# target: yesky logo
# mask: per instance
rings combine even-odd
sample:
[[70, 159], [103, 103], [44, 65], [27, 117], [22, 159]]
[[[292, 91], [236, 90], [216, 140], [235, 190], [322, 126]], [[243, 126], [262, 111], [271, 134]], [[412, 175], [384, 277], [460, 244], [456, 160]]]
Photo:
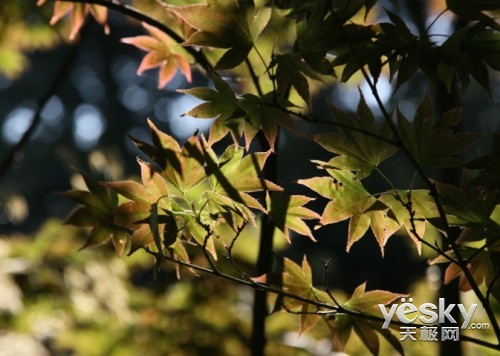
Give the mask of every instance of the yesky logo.
[[[445, 298], [439, 298], [437, 307], [434, 303], [426, 303], [422, 304], [418, 307], [413, 304], [413, 298], [409, 298], [407, 303], [405, 298], [401, 298], [402, 305], [392, 304], [389, 310], [382, 304], [377, 304], [384, 318], [383, 329], [387, 329], [395, 314], [400, 322], [407, 324], [414, 323], [417, 319], [424, 324], [435, 324], [437, 321], [440, 325], [447, 321], [450, 323], [458, 323], [451, 314], [453, 309], [457, 306], [463, 319], [461, 329], [467, 329], [472, 318], [477, 308], [478, 304], [472, 304], [468, 311], [463, 304], [452, 304], [446, 305]], [[408, 316], [412, 314], [412, 318]]]
[[[382, 329], [387, 329], [394, 316], [403, 324], [411, 324], [419, 320], [419, 325], [404, 327], [400, 327], [401, 341], [408, 339], [416, 342], [417, 326], [420, 326], [420, 341], [438, 341], [439, 333], [437, 323], [450, 325], [459, 324], [451, 314], [456, 306], [462, 316], [463, 322], [460, 329], [489, 329], [489, 323], [471, 323], [472, 318], [477, 308], [478, 304], [472, 304], [468, 310], [461, 304], [446, 304], [445, 298], [439, 298], [438, 305], [431, 303], [426, 303], [422, 304], [418, 307], [413, 304], [413, 298], [409, 298], [407, 303], [405, 298], [401, 298], [402, 304], [392, 304], [388, 310], [384, 304], [377, 304], [384, 318]], [[458, 341], [460, 335], [458, 326], [442, 326], [440, 340], [443, 341], [449, 340], [454, 341]]]

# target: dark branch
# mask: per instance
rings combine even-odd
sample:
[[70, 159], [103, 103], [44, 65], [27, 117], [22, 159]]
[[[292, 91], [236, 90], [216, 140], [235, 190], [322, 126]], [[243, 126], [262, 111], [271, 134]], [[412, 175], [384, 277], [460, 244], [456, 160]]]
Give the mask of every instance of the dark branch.
[[53, 80], [37, 101], [37, 108], [34, 114], [30, 125], [21, 138], [8, 152], [4, 158], [0, 166], [0, 180], [6, 175], [16, 158], [21, 152], [32, 137], [41, 122], [41, 113], [48, 102], [56, 92], [67, 77], [77, 56], [79, 45], [88, 30], [89, 22], [86, 22], [81, 31], [81, 35], [79, 41], [73, 44], [67, 57], [60, 66]]

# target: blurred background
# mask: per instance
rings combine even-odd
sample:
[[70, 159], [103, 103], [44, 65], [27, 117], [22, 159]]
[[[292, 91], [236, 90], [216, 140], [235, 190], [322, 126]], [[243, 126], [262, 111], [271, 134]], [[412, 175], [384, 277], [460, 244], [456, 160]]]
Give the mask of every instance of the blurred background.
[[[250, 332], [252, 291], [203, 275], [195, 277], [186, 272], [179, 281], [171, 271], [163, 272], [155, 282], [152, 278], [153, 259], [140, 252], [130, 257], [117, 258], [109, 247], [79, 251], [85, 240], [83, 231], [62, 224], [75, 205], [57, 193], [82, 184], [76, 169], [84, 171], [101, 180], [117, 180], [138, 176], [136, 157], [140, 154], [127, 135], [149, 141], [148, 116], [162, 130], [174, 136], [182, 143], [198, 129], [208, 134], [211, 121], [180, 116], [198, 103], [196, 99], [175, 91], [181, 88], [210, 85], [206, 77], [195, 69], [191, 85], [180, 74], [162, 90], [157, 90], [157, 72], [152, 70], [139, 77], [135, 73], [144, 53], [120, 42], [120, 38], [142, 34], [142, 29], [119, 14], [109, 13], [110, 35], [106, 36], [96, 23], [90, 22], [76, 48], [67, 41], [67, 24], [48, 27], [52, 11], [50, 3], [38, 9], [32, 0], [2, 0], [0, 4], [0, 160], [17, 143], [29, 126], [37, 107], [37, 102], [70, 56], [75, 56], [59, 87], [42, 110], [40, 126], [0, 179], [0, 355], [176, 355], [245, 354]], [[383, 259], [374, 237], [366, 237], [354, 245], [350, 253], [345, 253], [347, 224], [316, 231], [317, 244], [302, 236], [294, 236], [291, 245], [280, 241], [279, 254], [297, 261], [306, 253], [315, 273], [317, 284], [322, 280], [322, 259], [333, 259], [329, 274], [329, 285], [341, 294], [349, 295], [356, 286], [368, 280], [368, 289], [385, 289], [397, 292], [411, 292], [414, 298], [428, 301], [440, 285], [440, 269], [427, 269], [428, 250], [420, 257], [406, 236], [397, 236], [390, 239]], [[331, 156], [306, 136], [330, 128], [297, 123], [304, 135], [283, 132], [279, 148], [279, 183], [295, 193], [311, 194], [293, 181], [318, 174], [310, 159], [327, 159]], [[332, 355], [328, 328], [320, 327], [298, 338], [298, 317], [279, 312], [269, 318], [269, 354]], [[499, 132], [498, 78], [493, 78], [493, 99], [475, 83], [466, 91], [463, 130]], [[348, 84], [315, 87], [313, 110], [317, 116], [328, 117], [327, 100], [347, 110], [355, 110], [359, 98], [358, 85], [365, 92], [368, 103], [378, 112], [364, 83], [357, 77]], [[382, 78], [378, 86], [388, 106], [399, 100], [400, 109], [410, 118], [427, 89], [437, 99], [440, 90], [421, 76], [407, 84], [393, 97], [390, 83]], [[393, 173], [396, 186], [407, 188], [413, 172], [402, 157], [394, 156], [382, 169]], [[258, 229], [246, 232], [247, 242], [237, 256], [250, 266], [256, 255]], [[372, 192], [388, 189], [377, 177], [366, 182]], [[471, 152], [486, 152], [490, 138], [484, 137]], [[351, 343], [348, 353], [364, 354], [361, 343]], [[416, 344], [411, 346], [409, 354], [418, 354], [423, 350]], [[326, 202], [319, 200], [310, 206], [320, 211]], [[444, 19], [440, 32], [450, 31], [450, 23]], [[151, 1], [139, 1], [143, 7], [153, 6]], [[223, 141], [215, 147], [219, 149], [231, 141]], [[434, 345], [427, 344], [426, 349], [431, 355]]]

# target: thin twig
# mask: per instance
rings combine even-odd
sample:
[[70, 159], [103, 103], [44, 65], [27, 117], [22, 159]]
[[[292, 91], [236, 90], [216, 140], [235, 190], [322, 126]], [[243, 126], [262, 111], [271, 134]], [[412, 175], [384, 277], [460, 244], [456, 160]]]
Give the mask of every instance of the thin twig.
[[476, 257], [487, 248], [494, 243], [498, 241], [500, 241], [500, 235], [493, 238], [488, 241], [478, 249], [474, 251], [474, 253], [466, 260], [467, 264], [468, 264]]
[[323, 279], [323, 291], [325, 291], [332, 301], [339, 307], [341, 307], [340, 303], [338, 302], [331, 292], [328, 283], [327, 277], [328, 273], [328, 269], [331, 263], [331, 259], [322, 259], [323, 266], [324, 270]]
[[353, 131], [358, 132], [363, 134], [377, 139], [384, 142], [388, 143], [397, 147], [402, 145], [398, 142], [390, 139], [377, 134], [370, 131], [365, 130], [361, 128], [351, 126], [333, 121], [321, 119], [314, 115], [310, 113], [306, 114], [299, 112], [294, 111], [283, 107], [277, 104], [269, 104], [263, 103], [263, 105], [267, 105], [274, 108], [278, 109], [283, 112], [297, 117], [305, 121], [312, 123], [320, 123], [342, 128]]
[[[470, 285], [486, 312], [489, 318], [498, 341], [500, 342], [500, 326], [496, 319], [494, 311], [492, 310], [488, 299], [483, 295], [470, 271], [467, 267], [467, 263], [462, 254], [456, 242], [452, 237], [451, 229], [442, 203], [435, 184], [430, 179], [408, 149], [403, 144], [399, 147], [410, 161], [430, 191], [430, 194], [434, 201], [438, 210], [439, 217], [443, 224], [447, 239], [457, 259], [456, 263], [461, 269]], [[390, 127], [398, 142], [402, 142], [398, 130], [386, 109], [378, 93], [376, 86], [371, 80], [365, 68], [361, 67], [361, 71], [365, 80], [369, 86], [374, 97], [386, 121]], [[354, 54], [356, 53], [354, 48], [350, 46]]]
[[493, 289], [494, 285], [496, 282], [500, 277], [500, 267], [498, 267], [496, 272], [494, 276], [488, 285], [486, 293], [486, 298], [489, 300], [490, 295]]
[[235, 235], [232, 240], [230, 244], [226, 249], [228, 254], [224, 257], [237, 269], [241, 276], [243, 278], [254, 283], [256, 283], [256, 282], [252, 280], [252, 279], [234, 259], [232, 253], [232, 251], [241, 233], [244, 229], [246, 225], [246, 222], [239, 227], [238, 228]]
[[262, 89], [260, 85], [259, 80], [252, 65], [248, 57], [245, 60], [245, 62], [249, 71], [251, 77], [257, 92], [259, 96], [263, 96], [264, 95]]
[[[197, 271], [210, 274], [216, 277], [224, 279], [242, 285], [269, 292], [281, 296], [285, 297], [315, 306], [318, 308], [317, 314], [328, 317], [330, 315], [343, 314], [377, 322], [385, 322], [384, 318], [369, 314], [365, 314], [361, 312], [356, 311], [318, 301], [313, 300], [296, 295], [277, 288], [272, 287], [266, 284], [249, 281], [232, 276], [222, 272], [217, 272], [211, 269], [183, 261], [173, 259], [172, 257], [164, 255], [163, 258], [166, 260]], [[496, 350], [500, 350], [500, 346], [489, 342], [465, 335], [460, 335], [461, 340], [470, 342]], [[142, 248], [149, 254], [157, 258], [158, 252], [151, 251], [147, 246]], [[391, 321], [390, 325], [408, 326], [408, 324], [396, 321]]]

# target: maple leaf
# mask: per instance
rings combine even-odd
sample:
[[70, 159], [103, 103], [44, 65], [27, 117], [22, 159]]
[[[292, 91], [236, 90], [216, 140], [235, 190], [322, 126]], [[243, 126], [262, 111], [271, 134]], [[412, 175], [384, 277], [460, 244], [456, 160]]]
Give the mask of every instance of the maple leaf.
[[140, 49], [148, 52], [141, 62], [137, 72], [140, 75], [147, 70], [159, 67], [159, 83], [158, 88], [160, 89], [164, 87], [172, 80], [178, 69], [184, 74], [188, 82], [192, 81], [190, 65], [186, 59], [184, 54], [179, 53], [175, 48], [175, 44], [171, 38], [162, 31], [155, 27], [143, 22], [142, 25], [151, 36], [142, 36], [123, 38], [122, 42], [136, 46]]
[[306, 62], [302, 61], [298, 53], [285, 53], [287, 54], [279, 55], [275, 54], [269, 66], [271, 68], [277, 67], [275, 75], [278, 93], [283, 97], [284, 97], [290, 86], [293, 86], [302, 99], [310, 106], [310, 96], [309, 85], [306, 76], [318, 80], [320, 79], [316, 72], [311, 69]]
[[131, 180], [103, 183], [119, 194], [130, 200], [135, 204], [147, 206], [149, 211], [150, 205], [154, 203], [165, 209], [170, 209], [170, 203], [168, 197], [168, 189], [165, 180], [161, 175], [154, 171], [153, 167], [149, 164], [140, 160], [138, 160], [141, 170], [141, 174], [142, 184], [136, 182]]
[[498, 189], [498, 182], [500, 182], [500, 134], [493, 134], [492, 149], [490, 154], [473, 160], [467, 163], [466, 167], [473, 170], [479, 170], [467, 184], [473, 187], [481, 187], [489, 191], [494, 191]]
[[[329, 165], [341, 169], [357, 171], [357, 178], [363, 178], [369, 175], [371, 171], [383, 161], [392, 155], [397, 151], [397, 146], [388, 141], [391, 137], [391, 130], [389, 126], [385, 121], [379, 128], [373, 114], [367, 105], [361, 92], [360, 93], [360, 100], [358, 105], [356, 118], [352, 118], [343, 111], [332, 105], [331, 108], [335, 122], [340, 123], [339, 133], [330, 132], [319, 134], [314, 137], [314, 141], [321, 145], [325, 149], [338, 155], [328, 162]], [[356, 129], [365, 131], [373, 134], [374, 136], [356, 130]], [[352, 127], [355, 129], [348, 129]]]
[[268, 190], [283, 190], [279, 186], [267, 180], [258, 177], [262, 170], [270, 151], [253, 153], [243, 156], [244, 150], [240, 147], [231, 144], [219, 158], [209, 163], [207, 169], [210, 183], [213, 191], [222, 195], [237, 203], [243, 204], [248, 207], [258, 209], [264, 212], [266, 211], [258, 201], [247, 193]]
[[216, 70], [233, 68], [243, 62], [252, 48], [254, 40], [259, 36], [269, 21], [271, 14], [271, 8], [265, 7], [256, 12], [253, 1], [238, 0], [208, 0], [206, 4], [196, 4], [184, 6], [172, 6], [164, 5], [167, 9], [175, 14], [190, 26], [197, 30], [185, 41], [184, 45], [190, 45], [228, 49], [215, 65]]
[[[497, 277], [499, 265], [500, 245], [498, 241], [493, 243], [489, 242], [490, 245], [485, 249], [481, 249], [466, 247], [461, 247], [460, 252], [463, 259], [467, 261], [466, 266], [473, 278], [475, 283], [479, 286], [485, 283], [492, 295], [498, 300], [500, 300], [500, 281]], [[460, 290], [465, 292], [472, 289], [469, 281], [465, 275], [464, 271], [457, 263], [449, 263], [445, 271], [444, 276], [443, 283], [448, 284], [452, 281], [458, 278]], [[429, 264], [447, 263], [450, 261], [442, 256], [439, 256], [429, 262]], [[445, 252], [450, 258], [456, 258], [455, 253], [450, 250]]]
[[118, 205], [118, 197], [112, 190], [100, 184], [89, 176], [82, 174], [83, 177], [89, 191], [71, 190], [60, 194], [83, 205], [75, 210], [64, 223], [72, 225], [92, 228], [82, 249], [101, 245], [111, 240], [118, 255], [121, 256], [126, 249], [130, 244], [130, 237], [127, 229], [114, 223], [113, 216], [114, 212]]
[[[416, 111], [412, 124], [406, 119], [402, 113], [398, 110], [398, 126], [399, 134], [403, 144], [407, 148], [418, 163], [432, 166], [445, 167], [452, 167], [461, 165], [462, 163], [456, 156], [467, 148], [473, 142], [480, 136], [474, 133], [454, 133], [455, 128], [459, 125], [461, 118], [461, 110], [457, 109], [451, 110], [443, 114], [440, 120], [434, 123], [433, 120], [431, 99], [426, 94]], [[439, 141], [439, 145], [434, 144]]]
[[[344, 350], [345, 346], [348, 341], [353, 329], [365, 346], [375, 355], [379, 354], [380, 344], [376, 332], [383, 336], [400, 354], [404, 354], [400, 341], [387, 329], [382, 329], [382, 323], [367, 320], [347, 314], [341, 314], [332, 319], [325, 319], [327, 326], [331, 329], [335, 348], [340, 351]], [[350, 299], [341, 306], [346, 309], [371, 315], [380, 316], [380, 312], [378, 308], [378, 304], [388, 305], [398, 298], [405, 297], [406, 295], [380, 290], [365, 291], [366, 283], [363, 283], [355, 289]]]
[[[283, 289], [291, 294], [315, 301], [327, 301], [330, 299], [325, 292], [315, 288], [312, 284], [312, 275], [311, 268], [305, 256], [304, 256], [301, 267], [300, 266], [288, 258], [284, 258]], [[320, 317], [320, 315], [313, 312], [319, 311], [318, 307], [312, 305], [308, 303], [299, 301], [292, 299], [284, 298], [284, 305], [291, 310], [300, 308], [300, 326], [299, 333], [303, 333], [311, 328], [316, 324]]]
[[290, 243], [289, 229], [290, 229], [301, 235], [306, 235], [314, 241], [316, 241], [309, 227], [305, 224], [303, 220], [315, 219], [319, 219], [322, 217], [315, 212], [302, 206], [315, 199], [304, 196], [296, 195], [288, 196], [281, 192], [274, 192], [266, 195], [266, 205], [276, 227], [284, 233], [289, 243]]
[[479, 224], [486, 224], [490, 221], [490, 217], [496, 205], [496, 193], [489, 191], [484, 191], [483, 189], [477, 188], [467, 190], [463, 190], [452, 185], [437, 182], [435, 183], [439, 194], [441, 202], [446, 213], [450, 224], [457, 225], [473, 226]]
[[321, 195], [330, 200], [324, 210], [320, 221], [320, 225], [325, 225], [345, 220], [350, 219], [349, 225], [347, 246], [345, 250], [349, 251], [353, 244], [363, 237], [370, 226], [381, 249], [382, 256], [384, 252], [384, 247], [388, 239], [399, 229], [400, 225], [393, 215], [389, 213], [389, 207], [382, 202], [371, 195], [364, 187], [361, 182], [352, 172], [333, 168], [324, 162], [313, 161], [329, 173], [331, 177], [318, 177], [299, 180], [298, 183], [306, 186]]
[[[62, 18], [69, 14], [70, 15], [71, 31], [69, 36], [70, 40], [74, 40], [84, 23], [86, 16], [90, 13], [99, 24], [103, 26], [106, 34], [109, 34], [109, 27], [107, 24], [107, 16], [108, 12], [106, 7], [92, 4], [74, 3], [59, 1], [54, 1], [54, 12], [50, 22], [51, 26], [55, 24]], [[47, 2], [47, 0], [38, 0], [37, 5], [41, 6]]]
[[151, 207], [154, 203], [164, 209], [171, 210], [171, 205], [168, 196], [169, 191], [165, 181], [158, 173], [154, 171], [153, 167], [148, 163], [138, 160], [141, 170], [141, 176], [143, 185], [133, 181], [109, 182], [104, 184], [112, 189], [117, 193], [131, 200], [123, 203], [115, 209], [113, 217], [115, 224], [122, 226], [132, 232], [130, 255], [139, 248], [148, 245], [153, 242], [151, 232], [146, 229], [148, 224], [144, 221], [150, 216]]
[[439, 216], [437, 208], [433, 199], [428, 190], [413, 190], [409, 191], [396, 190], [381, 194], [379, 200], [391, 209], [387, 214], [391, 216], [393, 220], [397, 222], [398, 226], [404, 226], [409, 236], [413, 241], [420, 255], [421, 252], [421, 242], [419, 238], [423, 238], [425, 233], [428, 221], [432, 221]]
[[500, 8], [500, 6], [496, 0], [481, 0], [473, 2], [470, 2], [466, 0], [446, 0], [446, 4], [448, 9], [460, 16], [466, 19], [471, 20], [478, 20], [483, 23], [496, 30], [496, 31], [500, 31], [500, 25], [496, 21], [496, 19], [488, 14], [487, 11], [498, 11]]
[[243, 120], [243, 133], [245, 137], [246, 149], [249, 150], [251, 142], [260, 129], [262, 130], [269, 144], [270, 148], [274, 151], [275, 144], [279, 126], [286, 128], [291, 131], [297, 131], [289, 115], [282, 110], [276, 107], [275, 100], [278, 100], [279, 105], [283, 108], [292, 106], [292, 104], [286, 100], [279, 98], [274, 98], [274, 92], [270, 92], [262, 96], [257, 96], [250, 94], [245, 94], [239, 101], [238, 106], [245, 114]]
[[212, 77], [215, 89], [203, 88], [195, 88], [178, 91], [189, 94], [205, 101], [205, 102], [188, 111], [184, 114], [195, 118], [209, 119], [216, 118], [211, 127], [208, 142], [210, 146], [214, 143], [219, 141], [223, 138], [230, 132], [236, 143], [241, 135], [241, 120], [236, 120], [246, 115], [240, 110], [238, 110], [238, 100], [235, 94], [229, 85], [219, 76], [213, 75]]
[[204, 152], [198, 137], [194, 135], [181, 147], [175, 139], [159, 130], [150, 119], [148, 123], [151, 129], [153, 145], [146, 143], [132, 137], [133, 142], [146, 154], [155, 162], [159, 165], [166, 179], [176, 187], [180, 192], [185, 193], [206, 179], [204, 164]]
[[[205, 102], [183, 114], [197, 118], [216, 119], [210, 128], [209, 145], [219, 141], [230, 133], [236, 145], [243, 134], [245, 138], [245, 145], [248, 150], [253, 139], [261, 129], [273, 150], [278, 131], [278, 125], [294, 131], [295, 127], [288, 114], [275, 106], [273, 92], [260, 96], [246, 94], [241, 97], [237, 97], [229, 85], [218, 76], [212, 76], [215, 89], [201, 88], [195, 88], [178, 91], [195, 96]], [[285, 100], [281, 100], [280, 104], [283, 108], [293, 105]]]

